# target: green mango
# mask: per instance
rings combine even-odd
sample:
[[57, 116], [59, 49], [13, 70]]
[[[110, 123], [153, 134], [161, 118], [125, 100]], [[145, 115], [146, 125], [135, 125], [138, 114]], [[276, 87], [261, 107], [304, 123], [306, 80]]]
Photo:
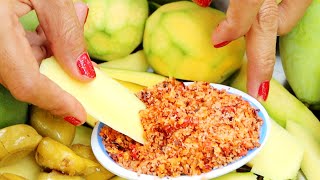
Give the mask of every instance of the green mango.
[[297, 98], [303, 102], [310, 105], [316, 104], [320, 104], [320, 51], [319, 47], [320, 37], [320, 25], [319, 21], [320, 13], [320, 0], [314, 0], [309, 7], [303, 17], [290, 33], [284, 36], [280, 37], [280, 44], [279, 48], [283, 66], [285, 74], [289, 84]]
[[[270, 82], [270, 87], [268, 97], [266, 101], [261, 101], [261, 103], [264, 107], [268, 113], [270, 117], [274, 119], [278, 124], [285, 128], [287, 121], [291, 121], [295, 122], [299, 124], [315, 138], [320, 145], [320, 123], [318, 118], [314, 115], [310, 109], [293, 95], [281, 84], [277, 80], [273, 79]], [[247, 61], [244, 61], [243, 65], [238, 73], [234, 75], [230, 85], [231, 86], [240, 90], [247, 92], [246, 84], [247, 82]]]
[[4, 128], [5, 127], [17, 124], [26, 123], [28, 118], [28, 104], [20, 101], [16, 100], [6, 88], [0, 84], [0, 129]]
[[89, 55], [94, 59], [104, 61], [109, 61], [125, 57], [133, 52], [142, 42], [145, 24], [149, 14], [149, 5], [147, 0], [103, 0], [105, 1], [97, 0], [85, 0], [90, 9], [84, 28], [84, 35]]
[[29, 12], [23, 16], [19, 18], [20, 23], [21, 23], [25, 30], [30, 31], [35, 31], [39, 24], [39, 22], [35, 11], [33, 10]]

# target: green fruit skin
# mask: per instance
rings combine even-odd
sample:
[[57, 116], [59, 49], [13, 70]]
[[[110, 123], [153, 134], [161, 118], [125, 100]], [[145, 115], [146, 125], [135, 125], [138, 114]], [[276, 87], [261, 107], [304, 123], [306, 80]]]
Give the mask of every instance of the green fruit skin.
[[25, 30], [31, 31], [35, 31], [39, 24], [39, 22], [35, 11], [33, 11], [35, 10], [31, 11], [25, 15], [19, 18], [20, 23], [22, 24]]
[[305, 103], [310, 104], [320, 104], [320, 51], [319, 47], [320, 37], [320, 25], [319, 21], [320, 13], [320, 0], [314, 0], [307, 10], [304, 16], [293, 30], [288, 34], [284, 36], [280, 37], [280, 54], [282, 61], [285, 74], [289, 84], [292, 88], [294, 92], [298, 99]]
[[[320, 143], [320, 124], [319, 120], [312, 112], [312, 111], [286, 89], [278, 82], [274, 78], [270, 82], [270, 87], [268, 97], [266, 101], [261, 102], [261, 103], [267, 111], [270, 117], [274, 119], [278, 124], [285, 128], [286, 126], [286, 121], [292, 121], [297, 123], [304, 127], [306, 131], [310, 132], [315, 139]], [[231, 86], [240, 90], [247, 92], [246, 83], [247, 85], [247, 66], [245, 61], [237, 75], [236, 74], [230, 85]]]
[[86, 43], [90, 57], [103, 61], [110, 61], [116, 59], [122, 58], [132, 53], [142, 42], [145, 23], [149, 15], [149, 5], [147, 0], [103, 0], [105, 1], [97, 0], [85, 0], [90, 9], [84, 28], [84, 34]]
[[17, 124], [26, 123], [28, 118], [27, 119], [28, 113], [28, 104], [23, 102], [21, 102], [15, 99], [7, 89], [0, 84], [0, 129], [9, 126]]

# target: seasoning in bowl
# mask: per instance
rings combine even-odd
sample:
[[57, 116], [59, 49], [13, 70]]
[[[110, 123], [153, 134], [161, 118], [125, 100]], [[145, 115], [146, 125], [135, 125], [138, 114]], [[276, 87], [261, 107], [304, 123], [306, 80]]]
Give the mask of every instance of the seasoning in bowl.
[[245, 100], [239, 95], [229, 93], [225, 90], [219, 90], [213, 87], [209, 83], [203, 82], [195, 82], [187, 86], [183, 83], [174, 79], [169, 79], [153, 87], [145, 89], [136, 94], [146, 105], [146, 109], [140, 112], [141, 121], [145, 132], [146, 143], [143, 145], [116, 131], [107, 126], [102, 127], [99, 133], [101, 137], [106, 150], [112, 159], [121, 166], [138, 173], [163, 177], [167, 176], [174, 177], [184, 175], [192, 176], [211, 171], [213, 169], [221, 167], [233, 162], [245, 155], [251, 150], [259, 147], [260, 131], [263, 121], [257, 114], [257, 110], [251, 106], [249, 102]]

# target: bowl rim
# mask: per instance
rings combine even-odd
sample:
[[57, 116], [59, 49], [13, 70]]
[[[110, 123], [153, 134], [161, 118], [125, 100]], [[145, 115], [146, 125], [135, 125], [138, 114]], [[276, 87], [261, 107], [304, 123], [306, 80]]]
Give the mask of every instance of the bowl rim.
[[[101, 122], [97, 122], [92, 132], [91, 139], [91, 146], [94, 154], [96, 158], [101, 165], [112, 173], [123, 178], [128, 179], [136, 180], [140, 179], [147, 180], [161, 179], [182, 180], [201, 180], [215, 178], [221, 176], [237, 169], [246, 164], [256, 156], [264, 146], [269, 136], [271, 123], [270, 118], [267, 112], [260, 102], [251, 96], [244, 92], [232, 87], [220, 84], [212, 83], [208, 83], [213, 87], [219, 90], [225, 89], [228, 93], [240, 95], [243, 99], [248, 101], [253, 108], [257, 109], [258, 115], [262, 118], [263, 122], [260, 131], [260, 136], [259, 143], [260, 141], [260, 146], [251, 150], [244, 156], [232, 162], [227, 165], [220, 168], [214, 169], [209, 172], [200, 174], [201, 175], [188, 176], [168, 177], [160, 178], [156, 176], [143, 174], [139, 174], [133, 171], [124, 168], [118, 164], [108, 155], [102, 142], [102, 139], [99, 135], [99, 130], [105, 125]], [[191, 84], [194, 82], [184, 82], [186, 86]]]

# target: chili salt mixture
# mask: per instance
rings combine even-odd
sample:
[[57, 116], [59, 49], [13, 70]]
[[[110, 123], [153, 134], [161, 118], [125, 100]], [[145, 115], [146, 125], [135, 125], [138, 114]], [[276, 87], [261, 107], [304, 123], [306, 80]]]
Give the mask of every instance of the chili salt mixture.
[[256, 111], [247, 101], [243, 100], [241, 96], [230, 94], [223, 90], [218, 90], [210, 86], [210, 83], [200, 82], [196, 82], [188, 86], [174, 79], [169, 79], [151, 88], [145, 89], [137, 93], [137, 96], [145, 103], [147, 108], [140, 112], [141, 120], [145, 133], [146, 141], [145, 145], [141, 145], [130, 138], [106, 126], [103, 127], [100, 132], [106, 150], [111, 156], [113, 160], [125, 168], [143, 174], [155, 175], [161, 177], [168, 176], [193, 175], [197, 175], [228, 164], [242, 157], [250, 150], [259, 147], [259, 134], [262, 123], [262, 119], [258, 116]]

